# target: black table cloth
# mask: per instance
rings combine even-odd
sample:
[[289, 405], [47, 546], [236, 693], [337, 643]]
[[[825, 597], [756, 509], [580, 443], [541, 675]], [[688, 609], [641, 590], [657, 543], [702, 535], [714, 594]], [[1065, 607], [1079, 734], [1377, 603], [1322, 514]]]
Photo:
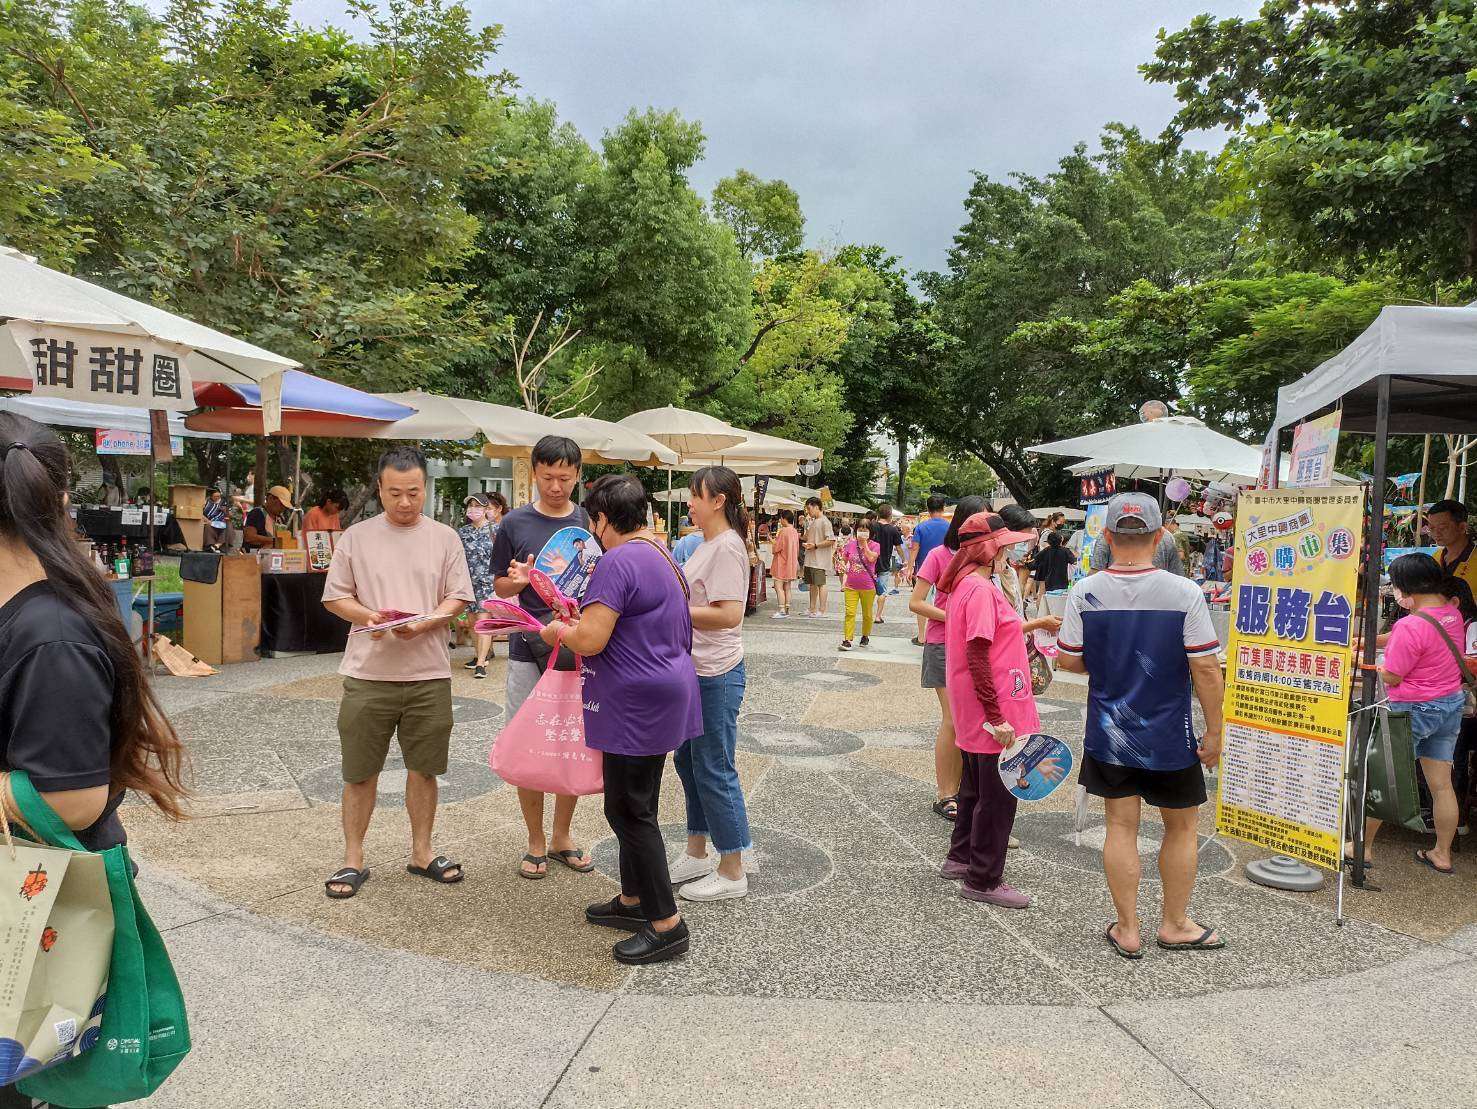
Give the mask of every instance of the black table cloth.
[[[134, 542], [147, 542], [149, 535], [147, 516], [142, 523], [123, 523], [123, 510], [119, 508], [83, 505], [77, 507], [76, 520], [80, 530], [96, 543], [116, 543], [124, 539]], [[159, 549], [186, 545], [183, 534], [172, 510], [163, 523], [155, 525], [155, 546]]]
[[305, 652], [328, 653], [344, 651], [351, 625], [323, 608], [322, 597], [327, 575], [323, 573], [264, 573], [261, 577], [261, 598], [260, 651], [264, 656], [270, 652]]

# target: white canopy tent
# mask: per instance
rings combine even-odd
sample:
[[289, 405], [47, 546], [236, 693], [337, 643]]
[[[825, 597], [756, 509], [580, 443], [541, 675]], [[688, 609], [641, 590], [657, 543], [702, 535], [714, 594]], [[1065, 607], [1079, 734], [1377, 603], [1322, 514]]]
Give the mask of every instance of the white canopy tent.
[[[764, 504], [765, 510], [777, 510], [781, 508], [801, 509], [808, 498], [819, 495], [816, 490], [785, 481], [773, 478], [768, 482]], [[863, 515], [871, 510], [864, 506], [833, 499], [825, 510], [850, 515]], [[689, 488], [681, 487], [667, 492], [654, 494], [658, 501], [685, 502], [689, 499]], [[755, 492], [755, 477], [745, 477], [740, 480], [747, 501], [752, 502]]]
[[[39, 264], [33, 257], [0, 244], [0, 331], [8, 333], [0, 345], [0, 388], [29, 389], [36, 383], [35, 357], [28, 346], [39, 328], [53, 327], [97, 334], [113, 342], [148, 340], [183, 349], [183, 363], [195, 382], [255, 382], [262, 386], [265, 413], [270, 421], [279, 418], [281, 378], [286, 370], [300, 368], [300, 363], [183, 317]], [[186, 395], [170, 408], [193, 408], [193, 396]]]
[[[1104, 459], [1092, 459], [1087, 461], [1068, 465], [1067, 470], [1076, 477], [1112, 468], [1119, 478], [1163, 482], [1167, 477], [1178, 476], [1194, 481], [1219, 482], [1229, 485], [1254, 485], [1260, 473], [1242, 474], [1228, 474], [1217, 471], [1208, 472], [1177, 468], [1167, 474], [1159, 470], [1127, 464], [1114, 465]], [[1287, 479], [1291, 459], [1284, 458], [1280, 460], [1279, 471], [1282, 479]], [[1333, 481], [1337, 484], [1357, 484], [1356, 480], [1335, 472]], [[1260, 451], [1253, 449], [1260, 467]]]

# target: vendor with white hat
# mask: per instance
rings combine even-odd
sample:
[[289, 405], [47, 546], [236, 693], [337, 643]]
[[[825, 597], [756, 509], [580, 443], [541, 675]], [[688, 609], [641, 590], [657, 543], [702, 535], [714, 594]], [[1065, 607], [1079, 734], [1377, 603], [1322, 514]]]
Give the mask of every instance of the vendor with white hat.
[[263, 505], [252, 508], [245, 518], [243, 548], [248, 551], [272, 547], [275, 543], [277, 521], [293, 510], [291, 493], [285, 486], [277, 485], [270, 487], [265, 496]]

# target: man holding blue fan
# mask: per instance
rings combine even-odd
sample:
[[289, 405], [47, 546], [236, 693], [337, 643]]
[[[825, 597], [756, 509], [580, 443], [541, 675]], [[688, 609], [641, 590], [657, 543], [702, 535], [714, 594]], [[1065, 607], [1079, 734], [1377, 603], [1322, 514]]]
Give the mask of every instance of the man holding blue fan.
[[[1165, 829], [1158, 863], [1163, 885], [1163, 912], [1156, 942], [1169, 951], [1216, 949], [1226, 944], [1214, 929], [1191, 920], [1187, 911], [1197, 869], [1199, 808], [1207, 799], [1203, 770], [1218, 764], [1222, 742], [1223, 681], [1217, 656], [1219, 645], [1202, 591], [1188, 579], [1155, 566], [1155, 551], [1164, 533], [1160, 507], [1147, 495], [1133, 493], [1116, 495], [1107, 506], [1104, 536], [1112, 554], [1109, 567], [1072, 587], [1059, 637], [1058, 668], [1089, 676], [1088, 714], [1080, 781], [1088, 794], [1104, 798], [1107, 826], [1103, 866], [1118, 915], [1104, 935], [1119, 955], [1133, 960], [1143, 957], [1137, 901], [1140, 874], [1138, 832], [1142, 802], [1159, 808]], [[1196, 742], [1190, 699], [1192, 686], [1205, 716], [1205, 734]]]

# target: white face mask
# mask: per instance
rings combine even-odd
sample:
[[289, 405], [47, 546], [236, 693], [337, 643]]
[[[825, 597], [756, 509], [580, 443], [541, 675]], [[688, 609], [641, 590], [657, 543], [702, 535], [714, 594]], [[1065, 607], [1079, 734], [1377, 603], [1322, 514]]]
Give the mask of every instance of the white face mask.
[[1413, 598], [1404, 594], [1399, 589], [1393, 589], [1393, 594], [1397, 604], [1402, 609], [1408, 611], [1412, 610], [1413, 606]]

